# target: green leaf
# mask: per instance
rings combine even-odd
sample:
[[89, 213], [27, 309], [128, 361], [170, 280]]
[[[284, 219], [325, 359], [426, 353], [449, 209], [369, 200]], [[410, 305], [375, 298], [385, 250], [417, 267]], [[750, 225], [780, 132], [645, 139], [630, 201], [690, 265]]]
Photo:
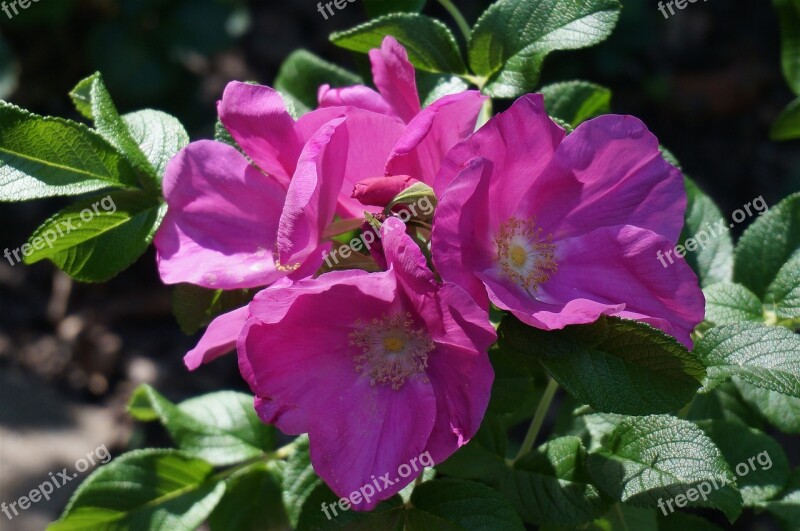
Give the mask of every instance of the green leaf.
[[47, 531], [71, 531], [104, 529], [170, 531], [192, 531], [203, 523], [222, 497], [225, 490], [225, 484], [213, 477], [213, 467], [204, 461], [193, 458], [175, 450], [160, 450], [150, 449], [130, 452], [96, 470], [76, 491], [60, 520], [50, 525]]
[[800, 338], [793, 332], [785, 328], [768, 326], [761, 324], [743, 322], [714, 328], [705, 333], [695, 346], [694, 352], [701, 357], [708, 368], [707, 376], [703, 384], [703, 392], [711, 390], [732, 376], [736, 376], [754, 385], [800, 398], [800, 358], [797, 354], [800, 350]]
[[686, 420], [698, 421], [703, 420], [723, 420], [763, 429], [764, 423], [762, 419], [745, 401], [733, 382], [727, 382], [722, 384], [709, 393], [699, 394], [694, 398], [684, 416]]
[[705, 372], [701, 362], [673, 338], [641, 322], [603, 317], [593, 324], [567, 327], [563, 329], [547, 332], [528, 327], [512, 317], [505, 317], [499, 331], [502, 345], [507, 344], [537, 358], [553, 378], [577, 399], [598, 411], [634, 415], [668, 412], [680, 408], [693, 397]]
[[45, 259], [51, 260], [56, 266], [76, 280], [87, 282], [103, 282], [112, 278], [135, 262], [147, 250], [164, 216], [166, 207], [150, 195], [140, 191], [114, 191], [105, 196], [84, 198], [54, 215], [37, 228], [26, 245], [30, 246], [24, 260], [29, 265]]
[[733, 324], [742, 321], [763, 322], [763, 310], [761, 302], [755, 295], [746, 288], [738, 284], [727, 282], [721, 282], [707, 287], [703, 291], [706, 299], [705, 320], [715, 325]]
[[122, 117], [133, 141], [137, 144], [139, 148], [154, 169], [158, 177], [162, 178], [169, 162], [175, 155], [189, 143], [189, 136], [185, 129], [178, 119], [168, 114], [154, 110], [143, 110], [127, 114]]
[[774, 280], [768, 288], [764, 299], [765, 305], [771, 311], [775, 313], [778, 318], [785, 319], [794, 319], [800, 317], [800, 255], [795, 255], [786, 262], [778, 272]]
[[760, 388], [735, 378], [733, 380], [745, 401], [763, 416], [771, 425], [788, 434], [800, 434], [800, 399], [766, 389]]
[[[291, 524], [296, 527], [306, 500], [322, 482], [315, 472], [311, 463], [309, 453], [309, 443], [307, 435], [302, 435], [295, 440], [295, 450], [288, 458], [284, 472], [282, 490], [284, 504]], [[317, 508], [321, 507], [317, 503]]]
[[[316, 485], [309, 495], [303, 501], [302, 509], [295, 530], [300, 531], [323, 531], [343, 529], [350, 531], [394, 530], [400, 522], [403, 515], [402, 499], [396, 495], [391, 498], [380, 503], [371, 512], [361, 512], [355, 511], [346, 504], [338, 505], [340, 498], [325, 485], [320, 483]], [[327, 507], [323, 511], [323, 503]]]
[[373, 18], [392, 13], [401, 12], [412, 12], [419, 13], [425, 6], [427, 0], [364, 0], [364, 4], [369, 17]]
[[[225, 494], [209, 518], [210, 531], [266, 531], [270, 530], [277, 531], [287, 529], [289, 524], [282, 502], [280, 485], [281, 477], [273, 462], [268, 463], [259, 463], [246, 469], [243, 473], [237, 474], [229, 478]], [[243, 503], [244, 499], [252, 502]]]
[[758, 297], [763, 298], [769, 285], [773, 282], [781, 268], [800, 247], [800, 192], [787, 197], [778, 204], [761, 215], [753, 224], [748, 227], [736, 246], [734, 280], [748, 288]]
[[416, 80], [418, 89], [422, 103], [422, 107], [425, 108], [444, 96], [460, 93], [469, 89], [469, 85], [459, 77], [445, 74], [435, 74], [419, 71], [416, 76]]
[[81, 115], [90, 120], [94, 120], [92, 105], [91, 94], [92, 87], [94, 83], [95, 78], [93, 75], [82, 80], [70, 91], [69, 95], [76, 109]]
[[47, 197], [79, 195], [109, 187], [122, 188], [135, 188], [139, 177], [133, 167], [110, 145], [94, 131], [81, 124], [58, 118], [39, 116], [7, 103], [0, 101], [0, 201], [23, 201]]
[[792, 475], [792, 479], [790, 483], [783, 494], [777, 499], [760, 504], [760, 507], [764, 508], [785, 522], [786, 528], [795, 531], [798, 529], [798, 522], [800, 522], [800, 469], [796, 469]]
[[243, 306], [252, 300], [253, 292], [249, 290], [233, 290], [229, 291], [208, 289], [190, 284], [177, 284], [173, 290], [172, 303], [172, 309], [183, 332], [188, 335], [192, 335], [218, 315]]
[[[659, 501], [670, 500], [680, 495], [685, 498], [676, 500], [691, 507], [712, 507], [722, 510], [731, 522], [741, 513], [742, 497], [732, 484], [733, 476], [722, 454], [710, 438], [692, 423], [669, 416], [628, 417], [604, 440], [602, 448], [589, 454], [588, 467], [592, 478], [605, 494], [616, 500], [639, 507], [658, 507]], [[702, 496], [694, 492], [691, 500], [686, 498], [689, 490], [698, 488], [701, 484], [707, 486]]]
[[705, 421], [697, 425], [711, 438], [720, 450], [732, 470], [737, 476], [737, 486], [741, 493], [745, 506], [754, 506], [759, 502], [771, 499], [783, 489], [789, 478], [789, 462], [782, 448], [773, 438], [758, 430], [735, 423], [723, 421]]
[[254, 411], [252, 397], [246, 394], [225, 391], [208, 394], [188, 400], [176, 406], [148, 385], [142, 385], [136, 389], [130, 400], [129, 411], [137, 420], [152, 421], [156, 416], [182, 451], [218, 466], [230, 465], [261, 457], [273, 448], [276, 438], [275, 429], [261, 422]]
[[451, 479], [444, 479], [425, 482], [415, 488], [411, 500], [413, 507], [455, 524], [458, 529], [473, 531], [492, 531], [501, 529], [505, 531], [524, 531], [525, 527], [519, 517], [504, 496], [487, 486], [476, 482]]
[[546, 108], [549, 115], [564, 121], [574, 128], [584, 121], [610, 112], [611, 90], [596, 84], [583, 81], [568, 81], [549, 85], [541, 88], [540, 92], [544, 95]]
[[92, 116], [97, 132], [121, 153], [135, 168], [139, 170], [146, 180], [146, 184], [150, 184], [157, 189], [160, 182], [160, 175], [144, 154], [131, 134], [127, 124], [120, 115], [104, 83], [99, 72], [80, 82], [73, 93], [78, 93], [83, 97], [87, 91]]
[[772, 0], [778, 13], [780, 22], [782, 46], [781, 50], [782, 68], [785, 77], [795, 94], [800, 95], [800, 3], [796, 0]]
[[483, 92], [497, 98], [513, 98], [534, 90], [538, 83], [543, 62], [546, 56], [552, 51], [584, 48], [601, 42], [610, 35], [618, 20], [622, 5], [616, 0], [500, 0], [488, 8], [475, 25], [468, 48], [469, 63], [474, 73], [487, 80]]
[[318, 106], [318, 88], [325, 83], [333, 87], [339, 87], [362, 84], [363, 80], [358, 76], [332, 63], [326, 61], [306, 50], [297, 50], [288, 56], [281, 66], [274, 84], [275, 88], [285, 96], [288, 95], [299, 112], [303, 114]]
[[[658, 531], [657, 519], [655, 510], [633, 507], [617, 503], [612, 506], [603, 516], [586, 525], [580, 527], [580, 531]], [[540, 526], [539, 531], [575, 531], [575, 526], [555, 525]]]
[[375, 19], [346, 31], [333, 33], [330, 38], [333, 43], [348, 50], [365, 53], [374, 48], [379, 48], [385, 36], [390, 35], [406, 48], [410, 62], [418, 69], [435, 73], [465, 74], [466, 70], [456, 40], [449, 28], [438, 20], [423, 15], [411, 13], [396, 13]]
[[798, 98], [787, 105], [787, 106], [777, 117], [770, 130], [770, 139], [774, 141], [786, 141], [800, 138], [800, 98]]
[[17, 88], [19, 80], [19, 67], [14, 56], [4, 40], [0, 37], [0, 99], [4, 99], [13, 93]]
[[733, 277], [734, 251], [733, 241], [729, 233], [729, 227], [725, 222], [725, 218], [714, 201], [698, 188], [690, 179], [686, 178], [685, 183], [687, 195], [687, 206], [685, 216], [685, 224], [679, 240], [685, 248], [688, 239], [692, 237], [699, 247], [692, 245], [688, 249], [695, 247], [694, 251], [687, 252], [685, 258], [700, 279], [703, 287], [719, 282], [731, 281]]
[[537, 524], [579, 525], [591, 521], [605, 512], [608, 506], [591, 482], [586, 469], [586, 451], [578, 437], [567, 436], [554, 439], [516, 461], [499, 484], [501, 490], [526, 522]]
[[506, 458], [508, 438], [505, 427], [497, 417], [490, 413], [486, 415], [477, 434], [472, 438], [468, 444], [462, 447], [454, 454], [445, 461], [436, 466], [436, 471], [458, 479], [496, 480], [503, 477], [507, 471]]

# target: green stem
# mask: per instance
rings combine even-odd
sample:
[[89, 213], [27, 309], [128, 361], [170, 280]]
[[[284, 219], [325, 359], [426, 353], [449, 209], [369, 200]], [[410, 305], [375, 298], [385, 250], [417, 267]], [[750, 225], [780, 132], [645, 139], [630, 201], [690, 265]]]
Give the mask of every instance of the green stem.
[[446, 9], [453, 18], [464, 36], [467, 42], [469, 42], [471, 35], [471, 29], [465, 18], [457, 7], [449, 0], [438, 0], [441, 5]]
[[549, 377], [548, 384], [538, 405], [532, 421], [521, 447], [514, 461], [514, 462], [531, 451], [543, 424], [547, 413], [554, 397], [559, 387], [557, 382]]

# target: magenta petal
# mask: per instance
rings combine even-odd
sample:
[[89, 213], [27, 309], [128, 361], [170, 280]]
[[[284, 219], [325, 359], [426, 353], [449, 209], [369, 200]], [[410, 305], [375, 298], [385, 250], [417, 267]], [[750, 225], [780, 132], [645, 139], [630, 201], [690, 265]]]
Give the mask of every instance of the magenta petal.
[[506, 111], [497, 115], [466, 140], [454, 146], [442, 164], [435, 180], [434, 188], [439, 194], [463, 168], [468, 161], [477, 157], [484, 157], [492, 161], [497, 176], [492, 183], [492, 188], [497, 188], [493, 200], [512, 209], [518, 203], [523, 192], [527, 190], [549, 163], [565, 135], [563, 130], [552, 121], [546, 113], [543, 97], [539, 94], [530, 94], [520, 98]]
[[406, 50], [392, 36], [385, 36], [380, 49], [373, 49], [368, 53], [372, 64], [373, 79], [383, 98], [392, 108], [397, 116], [407, 123], [411, 121], [420, 111], [420, 103], [416, 85], [414, 68], [409, 61]]
[[393, 110], [380, 94], [368, 87], [361, 85], [332, 89], [329, 85], [322, 85], [318, 92], [318, 99], [320, 108], [331, 107], [344, 107], [349, 106], [391, 116], [396, 116]]
[[[406, 382], [399, 391], [386, 386], [371, 386], [368, 379], [361, 379], [354, 385], [340, 388], [340, 393], [325, 404], [321, 405], [314, 423], [309, 433], [311, 458], [315, 470], [337, 495], [345, 497], [376, 480], [382, 489], [373, 499], [356, 505], [355, 510], [371, 510], [382, 500], [388, 499], [414, 480], [424, 467], [417, 462], [424, 451], [436, 418], [437, 401], [430, 382], [422, 378], [415, 378]], [[380, 479], [382, 475], [393, 484], [388, 486]], [[409, 477], [403, 478], [398, 470], [404, 465], [402, 472]], [[413, 472], [412, 463], [419, 467], [419, 472]]]
[[492, 228], [498, 226], [497, 217], [505, 217], [502, 204], [495, 204], [491, 210], [487, 200], [493, 169], [492, 163], [485, 159], [475, 159], [468, 162], [447, 188], [437, 207], [434, 218], [432, 238], [432, 252], [434, 265], [444, 280], [462, 286], [483, 308], [488, 308], [489, 301], [483, 284], [474, 273], [492, 267], [494, 252], [494, 244], [491, 234]]
[[394, 147], [386, 167], [386, 174], [406, 174], [432, 185], [445, 157], [453, 146], [465, 139], [474, 131], [481, 108], [486, 98], [477, 91], [466, 91], [461, 93], [445, 96], [424, 109], [411, 120], [402, 136]]
[[[611, 305], [625, 301], [624, 309], [614, 314], [624, 317], [644, 320], [675, 337], [687, 347], [691, 347], [690, 333], [704, 317], [704, 299], [695, 274], [684, 260], [680, 259], [671, 264], [665, 258], [666, 268], [659, 259], [673, 247], [669, 240], [648, 230], [630, 226], [597, 229], [583, 236], [558, 242], [559, 270], [542, 286], [546, 300], [566, 302], [578, 299], [585, 299]], [[576, 308], [565, 308], [554, 316], [545, 311], [535, 312], [532, 316], [551, 328], [558, 328], [572, 323]], [[578, 316], [579, 322], [586, 322]]]
[[[340, 393], [342, 388], [353, 386], [363, 376], [356, 371], [349, 343], [349, 335], [359, 320], [367, 321], [391, 307], [397, 284], [385, 273], [370, 275], [362, 271], [344, 271], [322, 275], [317, 279], [303, 280], [293, 284], [284, 281], [259, 292], [250, 306], [251, 318], [247, 322], [238, 340], [239, 363], [240, 371], [255, 395], [262, 399], [259, 411], [264, 422], [274, 423], [287, 434], [297, 434], [310, 431], [310, 418]], [[340, 303], [345, 300], [350, 301], [345, 306]]]
[[[567, 174], [572, 174], [583, 187], [575, 205], [560, 222], [559, 237], [567, 237], [586, 233], [599, 227], [608, 227], [626, 224], [648, 229], [675, 242], [683, 226], [686, 197], [682, 173], [664, 160], [656, 138], [639, 119], [630, 116], [606, 115], [583, 123], [563, 141], [555, 156], [555, 163]], [[542, 204], [548, 200], [533, 190], [533, 204]]]
[[163, 190], [169, 209], [154, 239], [161, 278], [165, 284], [188, 283], [210, 288], [231, 289], [257, 287], [272, 283], [284, 274], [276, 270], [272, 255], [285, 194], [283, 188], [272, 178], [264, 175], [254, 167], [233, 147], [212, 141], [199, 141], [191, 144], [170, 161], [164, 177]]
[[237, 143], [256, 164], [283, 184], [288, 185], [289, 177], [294, 172], [296, 160], [300, 153], [302, 144], [294, 130], [294, 121], [287, 111], [281, 94], [269, 87], [238, 82], [232, 82], [227, 85], [222, 99], [218, 104], [219, 118]]
[[307, 143], [299, 159], [296, 171], [289, 186], [278, 233], [278, 248], [281, 265], [291, 270], [298, 267], [312, 255], [322, 263], [321, 252], [318, 253], [325, 228], [333, 221], [339, 194], [342, 188], [346, 162], [347, 131], [342, 125], [346, 118], [340, 118], [330, 122], [321, 128]]
[[248, 307], [246, 306], [221, 315], [217, 317], [211, 322], [197, 345], [185, 355], [184, 362], [189, 370], [195, 370], [200, 366], [234, 350], [239, 336], [249, 315]]

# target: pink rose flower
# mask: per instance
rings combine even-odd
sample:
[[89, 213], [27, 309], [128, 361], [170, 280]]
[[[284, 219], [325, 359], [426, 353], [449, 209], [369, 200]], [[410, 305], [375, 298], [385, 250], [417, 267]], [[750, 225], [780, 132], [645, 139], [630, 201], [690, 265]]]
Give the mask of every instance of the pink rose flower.
[[365, 511], [398, 492], [418, 474], [398, 479], [397, 470], [426, 452], [438, 464], [475, 436], [489, 402], [493, 373], [486, 350], [497, 339], [486, 312], [477, 306], [465, 291], [452, 284], [437, 284], [419, 248], [405, 232], [405, 224], [393, 217], [382, 225], [383, 243], [389, 270], [384, 272], [340, 271], [296, 282], [282, 281], [260, 292], [249, 306], [250, 316], [238, 341], [240, 370], [256, 396], [256, 408], [261, 418], [289, 434], [309, 433], [311, 460], [316, 471], [338, 496], [346, 496], [383, 475], [393, 481], [374, 497], [355, 506]]
[[691, 348], [690, 333], [704, 316], [704, 300], [694, 273], [683, 260], [664, 268], [656, 255], [674, 247], [682, 228], [686, 199], [682, 174], [663, 159], [657, 140], [638, 119], [628, 116], [603, 116], [582, 124], [569, 136], [546, 115], [542, 95], [524, 96], [451, 151], [436, 178], [436, 189], [446, 188], [435, 215], [432, 242], [434, 262], [443, 279], [466, 288], [485, 308], [490, 301], [532, 327], [548, 330], [595, 321], [602, 314], [644, 321], [676, 337], [683, 344]]

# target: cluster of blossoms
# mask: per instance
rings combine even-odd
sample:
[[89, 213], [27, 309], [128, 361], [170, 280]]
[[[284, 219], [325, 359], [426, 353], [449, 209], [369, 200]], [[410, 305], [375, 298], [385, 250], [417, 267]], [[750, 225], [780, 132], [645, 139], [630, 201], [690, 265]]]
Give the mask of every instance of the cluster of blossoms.
[[[258, 415], [287, 434], [308, 433], [313, 468], [341, 497], [426, 451], [439, 464], [476, 434], [488, 405], [493, 375], [487, 352], [497, 337], [487, 315], [491, 304], [544, 331], [593, 321], [603, 314], [644, 321], [691, 346], [690, 333], [703, 316], [703, 298], [694, 274], [683, 261], [665, 269], [652, 257], [675, 246], [682, 226], [686, 200], [682, 174], [664, 160], [655, 137], [634, 117], [608, 115], [584, 123], [569, 135], [547, 116], [541, 95], [526, 95], [474, 132], [485, 99], [477, 90], [448, 95], [421, 109], [414, 72], [404, 49], [389, 36], [370, 56], [377, 92], [364, 86], [319, 90], [319, 108], [295, 120], [289, 114], [279, 93], [267, 87], [231, 82], [218, 106], [220, 118], [240, 149], [211, 140], [192, 143], [169, 163], [163, 186], [169, 211], [155, 239], [160, 274], [165, 284], [188, 283], [215, 289], [263, 288], [248, 305], [217, 317], [185, 360], [190, 370], [236, 349], [241, 372], [253, 391]], [[369, 267], [321, 272], [335, 233], [360, 226], [368, 211], [381, 221], [381, 247], [362, 253]], [[432, 223], [394, 216], [397, 207], [385, 208], [401, 191], [419, 182], [428, 186], [439, 202]], [[393, 495], [414, 478], [381, 492], [382, 500]], [[370, 510], [380, 499], [355, 507]]]

